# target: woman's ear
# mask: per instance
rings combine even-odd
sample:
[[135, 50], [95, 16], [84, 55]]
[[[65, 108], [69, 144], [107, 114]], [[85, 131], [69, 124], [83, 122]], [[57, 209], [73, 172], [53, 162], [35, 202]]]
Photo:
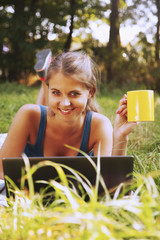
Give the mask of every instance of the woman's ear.
[[94, 95], [95, 91], [95, 88], [91, 88], [89, 91], [88, 99], [89, 98], [90, 98]]

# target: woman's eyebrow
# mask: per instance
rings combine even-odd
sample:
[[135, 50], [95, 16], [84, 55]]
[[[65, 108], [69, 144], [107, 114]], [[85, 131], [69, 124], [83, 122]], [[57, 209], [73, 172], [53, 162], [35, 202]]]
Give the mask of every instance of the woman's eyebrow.
[[[81, 90], [79, 89], [73, 89], [68, 92], [79, 92], [80, 94]], [[59, 89], [53, 87], [49, 89], [51, 90], [54, 91], [52, 90], [61, 91]]]
[[78, 89], [74, 89], [69, 92], [80, 92], [80, 90]]
[[50, 88], [50, 90], [55, 90], [59, 91], [59, 89], [55, 88]]

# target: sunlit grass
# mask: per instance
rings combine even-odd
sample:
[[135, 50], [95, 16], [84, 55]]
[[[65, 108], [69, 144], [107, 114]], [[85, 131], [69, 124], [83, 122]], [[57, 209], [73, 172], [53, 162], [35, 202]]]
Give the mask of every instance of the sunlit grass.
[[[88, 201], [85, 201], [83, 197], [75, 193], [73, 186], [69, 186], [67, 177], [64, 173], [63, 168], [66, 166], [59, 164], [55, 164], [52, 162], [47, 161], [39, 163], [30, 169], [26, 156], [25, 159], [25, 164], [27, 167], [27, 176], [30, 176], [30, 180], [33, 173], [35, 171], [40, 167], [47, 165], [56, 168], [58, 174], [61, 181], [50, 180], [48, 184], [53, 187], [55, 200], [52, 203], [44, 205], [43, 202], [43, 194], [32, 194], [31, 187], [29, 192], [15, 190], [15, 200], [11, 196], [8, 202], [8, 207], [1, 207], [0, 210], [1, 219], [0, 224], [0, 239], [61, 239], [84, 239], [119, 239], [159, 239], [160, 235], [160, 195], [154, 180], [159, 176], [160, 172], [158, 171], [148, 174], [142, 175], [134, 173], [133, 183], [129, 186], [132, 190], [132, 194], [130, 195], [119, 194], [119, 188], [111, 199], [107, 192], [106, 195], [100, 198], [96, 198], [90, 197]], [[88, 195], [92, 196], [94, 191], [94, 187], [87, 184]], [[75, 175], [82, 185], [83, 185], [82, 177], [76, 170]], [[74, 173], [73, 169], [69, 170]]]
[[10, 83], [6, 82], [8, 83], [0, 83], [0, 112], [1, 110], [0, 119], [0, 133], [4, 133], [8, 132], [10, 124], [12, 123], [13, 118], [20, 107], [25, 104], [30, 103], [35, 103], [38, 95], [39, 87], [29, 87], [15, 83]]
[[[127, 154], [130, 155], [134, 155], [135, 157], [134, 171], [141, 173], [145, 173], [159, 169], [160, 169], [160, 113], [160, 99], [159, 95], [155, 94], [155, 121], [153, 122], [140, 123], [133, 133], [132, 132], [129, 136], [129, 140]], [[114, 123], [116, 108], [117, 110], [119, 99], [124, 95], [122, 94], [126, 93], [121, 90], [116, 90], [112, 92], [108, 92], [104, 90], [103, 89], [103, 93], [98, 99], [100, 106], [101, 104], [102, 112], [111, 120], [112, 124]]]
[[[128, 154], [134, 155], [135, 157], [135, 170], [140, 173], [144, 173], [149, 172], [160, 169], [160, 117], [160, 97], [157, 96], [155, 100], [155, 121], [153, 122], [148, 122], [139, 124], [139, 125], [135, 131], [130, 135], [130, 138], [128, 146]], [[139, 159], [138, 161], [136, 160]]]

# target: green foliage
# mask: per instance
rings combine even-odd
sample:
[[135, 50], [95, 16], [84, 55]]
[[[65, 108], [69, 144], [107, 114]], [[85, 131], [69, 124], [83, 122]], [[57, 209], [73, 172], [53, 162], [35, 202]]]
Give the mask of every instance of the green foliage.
[[[57, 1], [55, 8], [55, 2], [49, 0], [44, 2], [40, 0], [36, 1], [27, 0], [23, 1], [17, 1], [13, 0], [11, 4], [9, 1], [1, 2], [1, 8], [0, 13], [8, 12], [7, 8], [9, 4], [12, 8], [12, 12], [7, 15], [5, 22], [1, 22], [1, 26], [3, 31], [3, 35], [1, 35], [1, 45], [5, 44], [9, 48], [9, 52], [2, 55], [2, 61], [5, 68], [5, 77], [10, 81], [14, 81], [23, 78], [25, 79], [30, 72], [33, 72], [33, 67], [35, 59], [35, 54], [37, 49], [41, 49], [51, 47], [47, 37], [49, 32], [51, 22], [48, 21], [48, 17], [50, 17], [50, 21], [52, 21], [54, 26], [58, 23], [58, 25], [66, 25], [66, 20], [63, 18], [66, 16], [66, 12], [64, 12], [65, 16], [60, 14], [59, 15], [60, 6]], [[54, 33], [56, 33], [56, 27], [55, 29]]]
[[[158, 62], [155, 58], [155, 50], [158, 57], [158, 50], [155, 46], [159, 46], [159, 42], [155, 43], [155, 39], [153, 30], [155, 26], [151, 29], [146, 29], [145, 33], [140, 33], [137, 37], [140, 41], [133, 46], [129, 45], [125, 47], [120, 46], [119, 35], [116, 23], [113, 35], [107, 48], [107, 43], [103, 46], [99, 41], [94, 39], [92, 32], [89, 28], [89, 20], [95, 21], [98, 20], [105, 22], [109, 25], [109, 14], [111, 11], [111, 1], [91, 0], [87, 1], [81, 0], [76, 0], [54, 1], [48, 0], [44, 1], [40, 0], [26, 0], [22, 1], [12, 0], [2, 0], [0, 4], [0, 57], [1, 61], [0, 72], [0, 81], [16, 81], [22, 79], [27, 80], [30, 73], [34, 72], [33, 67], [36, 61], [35, 56], [36, 52], [44, 48], [51, 48], [54, 56], [66, 48], [75, 47], [87, 51], [97, 62], [102, 72], [102, 81], [113, 86], [111, 87], [127, 85], [138, 83], [143, 83], [147, 88], [151, 88], [160, 92], [159, 75], [159, 67]], [[137, 19], [142, 19], [147, 22], [149, 18], [145, 11], [150, 12], [154, 17], [158, 17], [158, 5], [156, 5], [156, 1], [145, 1], [133, 0], [131, 4], [123, 0], [119, 0], [119, 8], [116, 22], [120, 22], [121, 26], [128, 20], [133, 24], [137, 24]], [[146, 37], [146, 32], [150, 32], [153, 36], [153, 43], [149, 42]], [[53, 41], [48, 41], [48, 34], [53, 34]], [[4, 45], [8, 47], [9, 51], [4, 53], [3, 49]], [[113, 14], [117, 11], [112, 8]], [[73, 23], [70, 22], [73, 16]], [[111, 20], [115, 21], [115, 17]], [[84, 35], [86, 36], [84, 40]]]
[[[3, 80], [16, 81], [22, 78], [27, 79], [28, 74], [33, 71], [33, 67], [35, 60], [35, 52], [44, 48], [51, 48], [54, 55], [64, 50], [65, 44], [71, 36], [71, 42], [72, 40], [72, 30], [77, 30], [80, 28], [88, 26], [88, 21], [94, 14], [98, 18], [102, 17], [103, 13], [106, 9], [106, 6], [102, 6], [101, 1], [87, 1], [77, 0], [73, 1], [69, 0], [61, 1], [54, 1], [48, 0], [44, 1], [40, 0], [35, 1], [31, 0], [18, 1], [14, 0], [15, 1], [6, 0], [8, 1], [1, 1], [0, 6], [0, 25], [1, 31], [0, 46], [1, 68], [2, 74], [1, 79]], [[53, 34], [56, 41], [48, 41], [48, 34]], [[3, 50], [3, 44], [8, 47], [9, 51], [4, 53]], [[71, 31], [71, 25], [70, 20], [73, 16], [74, 22]], [[69, 34], [65, 29], [69, 24]], [[69, 46], [70, 47], [70, 41]]]
[[121, 89], [139, 88], [150, 89], [160, 92], [160, 86], [159, 82], [160, 76], [159, 65], [154, 60], [153, 56], [154, 45], [148, 42], [143, 40], [139, 41], [139, 48], [144, 50], [139, 52], [135, 46], [129, 45], [126, 47], [121, 48], [119, 52], [115, 52], [116, 56], [113, 60], [113, 65], [114, 73], [110, 82], [108, 78], [108, 73], [107, 69], [109, 65], [107, 64], [111, 61], [110, 54], [107, 54], [106, 50], [106, 46], [99, 46], [97, 41], [91, 41], [91, 37], [88, 41], [84, 41], [83, 44], [85, 51], [89, 53], [97, 64], [99, 69], [101, 73], [101, 79], [103, 84], [112, 89], [119, 87]]

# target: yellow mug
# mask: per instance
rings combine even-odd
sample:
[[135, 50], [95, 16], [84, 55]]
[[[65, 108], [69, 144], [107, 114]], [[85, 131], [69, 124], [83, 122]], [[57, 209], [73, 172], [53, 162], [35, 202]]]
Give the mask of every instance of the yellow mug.
[[138, 90], [134, 91], [128, 91], [127, 94], [127, 104], [128, 118], [128, 122], [141, 121], [154, 121], [154, 91], [152, 90]]

